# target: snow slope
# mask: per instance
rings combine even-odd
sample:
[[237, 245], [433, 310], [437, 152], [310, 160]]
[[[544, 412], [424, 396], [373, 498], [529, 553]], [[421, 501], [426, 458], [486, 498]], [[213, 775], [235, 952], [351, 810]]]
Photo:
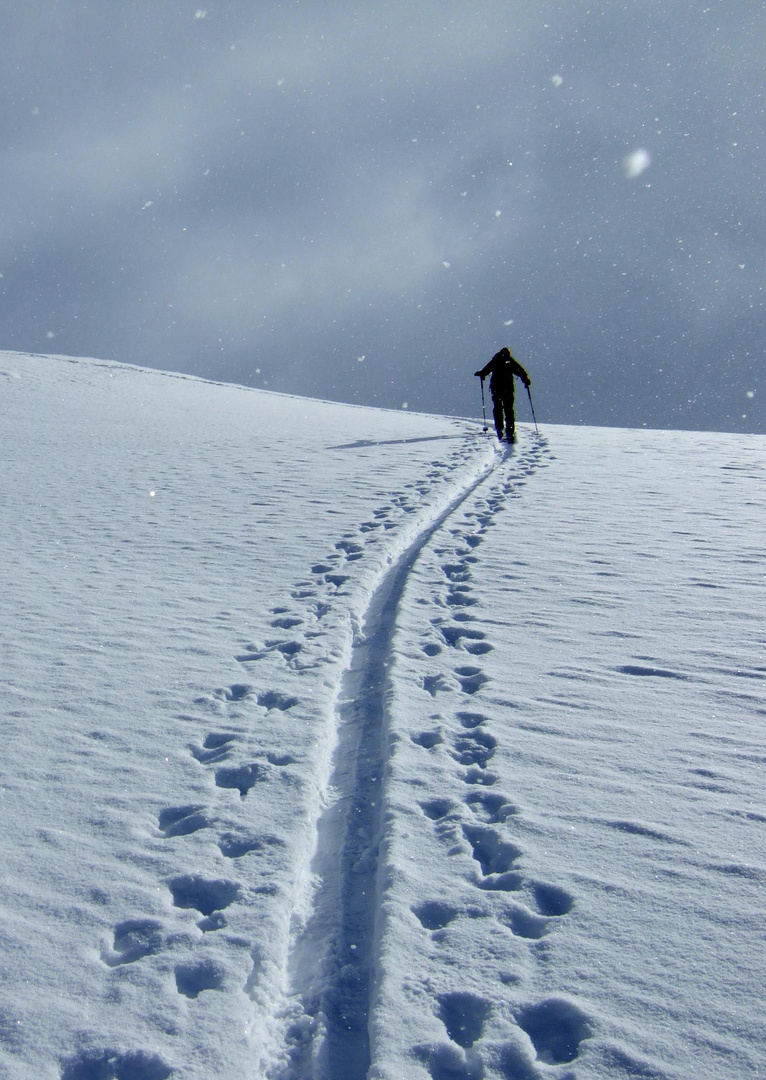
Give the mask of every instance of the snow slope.
[[473, 423], [291, 398], [110, 363], [0, 353], [2, 472], [1, 695], [0, 1077], [76, 1080], [147, 1080], [257, 1077], [409, 1080], [763, 1076], [766, 1071], [762, 1032], [764, 833], [763, 489], [766, 442], [763, 437], [551, 428], [502, 450]]

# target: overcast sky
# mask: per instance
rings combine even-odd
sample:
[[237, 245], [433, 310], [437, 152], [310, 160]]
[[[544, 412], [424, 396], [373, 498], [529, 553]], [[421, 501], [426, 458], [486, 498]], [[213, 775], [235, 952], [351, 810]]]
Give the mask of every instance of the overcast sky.
[[198, 4], [172, 0], [28, 0], [2, 9], [0, 348], [94, 356], [332, 399], [467, 415], [480, 414], [479, 382], [472, 373], [506, 343], [530, 374], [539, 421], [766, 432], [764, 368], [764, 72], [766, 17], [754, 0], [559, 0], [379, 0], [230, 0]]

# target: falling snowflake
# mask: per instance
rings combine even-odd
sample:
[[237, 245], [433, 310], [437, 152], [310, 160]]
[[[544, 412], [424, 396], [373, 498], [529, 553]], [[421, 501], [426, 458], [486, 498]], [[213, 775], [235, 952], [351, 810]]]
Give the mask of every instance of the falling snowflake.
[[634, 179], [641, 175], [651, 164], [651, 155], [646, 149], [638, 148], [624, 158], [623, 162], [623, 166], [625, 174], [628, 179]]

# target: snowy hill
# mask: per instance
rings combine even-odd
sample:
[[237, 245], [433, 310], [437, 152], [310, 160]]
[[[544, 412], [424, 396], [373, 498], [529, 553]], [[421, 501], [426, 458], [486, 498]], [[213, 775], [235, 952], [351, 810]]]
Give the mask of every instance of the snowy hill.
[[470, 422], [297, 399], [104, 362], [0, 353], [2, 469], [1, 702], [0, 1076], [9, 1080], [291, 1080], [526, 1080], [760, 1077], [766, 1072], [762, 1017], [764, 845], [764, 437], [576, 428], [523, 429], [518, 445], [502, 449]]

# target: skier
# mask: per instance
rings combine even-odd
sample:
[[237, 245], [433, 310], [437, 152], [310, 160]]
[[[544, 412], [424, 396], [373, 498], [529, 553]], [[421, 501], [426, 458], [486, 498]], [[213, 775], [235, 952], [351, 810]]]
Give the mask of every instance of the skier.
[[512, 356], [508, 348], [504, 346], [485, 367], [474, 373], [483, 380], [490, 374], [490, 391], [493, 402], [493, 417], [498, 438], [503, 439], [504, 429], [508, 442], [515, 442], [514, 383], [514, 377], [519, 377], [528, 389], [532, 381], [525, 370]]

